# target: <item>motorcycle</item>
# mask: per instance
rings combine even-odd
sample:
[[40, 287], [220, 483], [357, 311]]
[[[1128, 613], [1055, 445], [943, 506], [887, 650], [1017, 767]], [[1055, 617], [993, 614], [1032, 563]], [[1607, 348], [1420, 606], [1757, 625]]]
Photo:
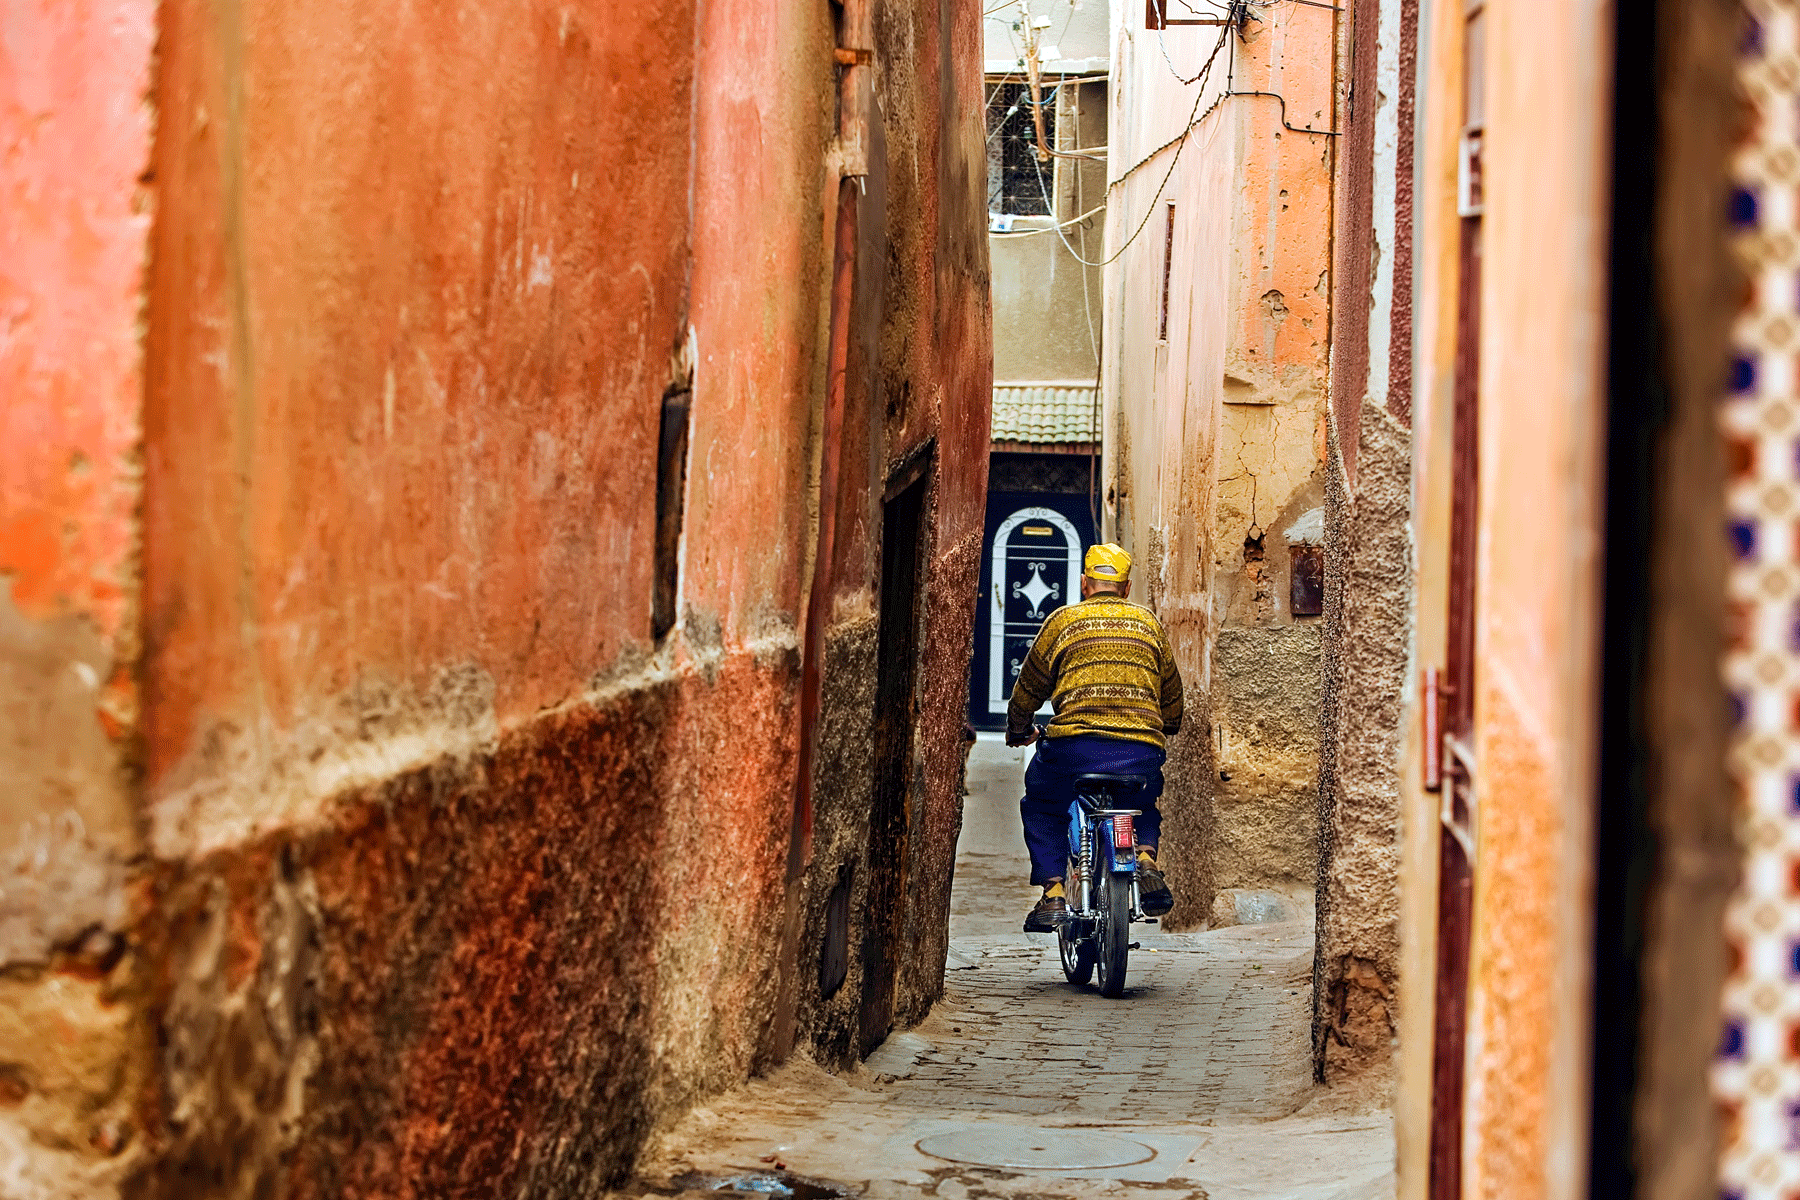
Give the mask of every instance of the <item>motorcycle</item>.
[[1148, 782], [1140, 775], [1084, 774], [1075, 779], [1076, 800], [1070, 807], [1070, 872], [1067, 890], [1069, 910], [1056, 924], [1063, 971], [1071, 984], [1086, 985], [1098, 970], [1100, 993], [1111, 999], [1123, 994], [1128, 965], [1130, 923], [1145, 919], [1139, 903], [1135, 819], [1143, 810], [1121, 807]]

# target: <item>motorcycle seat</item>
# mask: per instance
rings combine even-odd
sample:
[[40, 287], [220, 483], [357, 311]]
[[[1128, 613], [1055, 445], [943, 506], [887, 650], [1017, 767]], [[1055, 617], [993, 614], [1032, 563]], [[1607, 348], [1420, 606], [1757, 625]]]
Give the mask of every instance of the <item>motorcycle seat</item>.
[[1077, 776], [1074, 781], [1075, 791], [1120, 789], [1130, 792], [1143, 788], [1147, 782], [1147, 776], [1124, 774], [1091, 773]]

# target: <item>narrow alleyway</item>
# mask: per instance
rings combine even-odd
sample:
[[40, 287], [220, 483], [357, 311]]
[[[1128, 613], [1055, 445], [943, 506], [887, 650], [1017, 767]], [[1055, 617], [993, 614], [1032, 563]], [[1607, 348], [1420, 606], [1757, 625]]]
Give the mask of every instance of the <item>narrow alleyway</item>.
[[945, 997], [917, 1030], [892, 1036], [854, 1075], [833, 1076], [802, 1060], [693, 1112], [646, 1160], [640, 1180], [660, 1191], [768, 1186], [742, 1176], [782, 1171], [872, 1197], [1083, 1196], [1134, 1188], [1144, 1195], [1212, 1200], [1386, 1200], [1393, 1195], [1391, 1124], [1377, 1104], [1334, 1095], [1328, 1102], [1312, 1090], [1308, 1049], [1312, 931], [1306, 922], [1244, 926], [1197, 934], [1167, 934], [1145, 925], [1126, 997], [1114, 1003], [1064, 982], [1051, 939], [1020, 934], [1020, 919], [1037, 892], [1027, 885], [1015, 805], [1026, 755], [985, 734], [973, 753], [953, 901], [952, 941]]

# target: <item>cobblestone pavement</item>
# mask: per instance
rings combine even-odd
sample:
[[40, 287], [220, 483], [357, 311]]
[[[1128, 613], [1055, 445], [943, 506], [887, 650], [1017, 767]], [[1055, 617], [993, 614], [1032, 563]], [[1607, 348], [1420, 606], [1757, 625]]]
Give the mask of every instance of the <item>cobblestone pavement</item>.
[[[696, 1110], [645, 1161], [642, 1180], [660, 1190], [778, 1168], [845, 1187], [873, 1198], [935, 1196], [956, 1200], [1098, 1195], [1127, 1189], [1190, 1200], [1387, 1200], [1393, 1196], [1391, 1123], [1384, 1111], [1312, 1087], [1309, 1048], [1311, 926], [1302, 922], [1244, 926], [1197, 934], [1168, 934], [1144, 925], [1131, 959], [1126, 996], [1111, 1001], [1063, 980], [1052, 939], [1018, 932], [1033, 898], [1018, 832], [1016, 799], [1024, 754], [984, 740], [973, 755], [952, 919], [952, 950], [944, 998], [918, 1029], [894, 1035], [854, 1074], [833, 1076], [802, 1060]], [[1027, 1138], [1030, 1167], [997, 1168], [955, 1160], [962, 1156], [995, 1161], [994, 1139]], [[1134, 1145], [1143, 1161], [1104, 1166], [1106, 1149]]]

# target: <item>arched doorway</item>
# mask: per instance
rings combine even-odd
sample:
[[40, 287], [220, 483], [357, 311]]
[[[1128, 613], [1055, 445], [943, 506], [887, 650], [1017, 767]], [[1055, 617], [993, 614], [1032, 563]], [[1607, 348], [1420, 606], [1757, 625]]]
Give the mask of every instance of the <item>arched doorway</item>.
[[971, 722], [976, 728], [997, 729], [1004, 727], [1008, 698], [1025, 658], [1044, 618], [1057, 608], [1078, 599], [1082, 552], [1092, 536], [1084, 497], [1066, 498], [1058, 495], [991, 493], [982, 577], [983, 601], [978, 610], [970, 709]]

